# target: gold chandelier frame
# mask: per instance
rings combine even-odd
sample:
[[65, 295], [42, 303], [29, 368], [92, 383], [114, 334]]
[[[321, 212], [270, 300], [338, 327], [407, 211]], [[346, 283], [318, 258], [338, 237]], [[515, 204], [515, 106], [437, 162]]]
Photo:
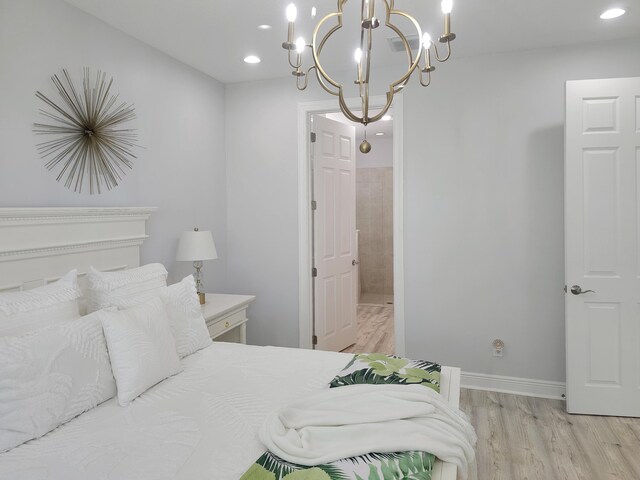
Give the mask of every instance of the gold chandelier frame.
[[[349, 0], [337, 0], [337, 11], [330, 13], [320, 20], [314, 28], [311, 43], [307, 44], [300, 39], [294, 43], [294, 33], [295, 7], [290, 5], [294, 10], [293, 19], [289, 18], [287, 41], [281, 45], [288, 51], [288, 61], [293, 70], [292, 75], [296, 77], [296, 85], [299, 91], [307, 88], [310, 74], [314, 72], [321, 87], [330, 94], [338, 97], [340, 110], [351, 121], [365, 125], [381, 120], [392, 106], [394, 95], [406, 86], [414, 72], [418, 70], [420, 83], [424, 88], [431, 84], [431, 74], [436, 68], [431, 63], [431, 47], [438, 62], [446, 62], [451, 56], [451, 43], [457, 36], [451, 32], [451, 0], [443, 0], [444, 24], [444, 33], [439, 38], [439, 42], [445, 44], [447, 49], [446, 55], [441, 56], [436, 45], [427, 34], [423, 35], [418, 21], [411, 15], [395, 8], [395, 0], [381, 0], [385, 7], [385, 25], [396, 33], [404, 46], [408, 62], [408, 69], [399, 79], [390, 84], [386, 96], [386, 103], [382, 109], [373, 116], [369, 116], [369, 91], [371, 67], [372, 38], [373, 32], [380, 24], [375, 15], [376, 0], [361, 0], [361, 30], [360, 47], [356, 53], [357, 71], [357, 79], [354, 83], [358, 85], [361, 104], [362, 116], [358, 116], [347, 106], [344, 94], [344, 85], [336, 81], [327, 72], [319, 59], [325, 45], [331, 36], [343, 27], [343, 9]], [[418, 50], [415, 57], [406, 36], [392, 21], [394, 15], [407, 19], [415, 28], [420, 40]], [[302, 58], [305, 47], [311, 50], [314, 64], [305, 71], [302, 67]], [[337, 23], [323, 36], [319, 38], [319, 30], [333, 18]], [[292, 58], [294, 50], [297, 54], [294, 62]], [[424, 67], [420, 64], [424, 58]]]

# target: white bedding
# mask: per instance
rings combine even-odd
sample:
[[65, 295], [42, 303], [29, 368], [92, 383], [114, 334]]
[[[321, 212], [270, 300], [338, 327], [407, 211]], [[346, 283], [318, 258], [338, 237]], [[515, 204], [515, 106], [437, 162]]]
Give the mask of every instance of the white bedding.
[[180, 479], [237, 480], [263, 452], [264, 448], [258, 439], [258, 431], [268, 413], [327, 385], [335, 375], [351, 358], [350, 354], [269, 347], [257, 347], [234, 344], [216, 343], [182, 360], [184, 371], [152, 388], [127, 407], [119, 407], [115, 397], [44, 436], [0, 455], [0, 480], [123, 480]]

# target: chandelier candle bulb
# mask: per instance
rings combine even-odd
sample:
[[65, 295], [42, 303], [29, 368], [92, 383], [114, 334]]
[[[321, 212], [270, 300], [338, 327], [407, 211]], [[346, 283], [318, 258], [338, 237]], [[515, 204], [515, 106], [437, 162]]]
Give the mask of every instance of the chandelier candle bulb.
[[439, 40], [443, 43], [450, 39], [451, 35], [451, 13], [453, 5], [451, 0], [443, 0], [441, 4], [442, 11], [444, 15], [444, 33], [443, 37]]
[[295, 49], [295, 44], [293, 40], [295, 32], [295, 22], [297, 15], [297, 8], [293, 3], [288, 5], [286, 9], [286, 17], [288, 21], [288, 28], [287, 41], [282, 44], [283, 48], [290, 51]]
[[289, 23], [294, 23], [297, 17], [297, 7], [292, 3], [287, 6], [286, 11], [286, 16]]
[[431, 45], [432, 41], [431, 36], [428, 32], [425, 32], [423, 33], [422, 42], [425, 49], [429, 49]]
[[354, 56], [355, 62], [358, 64], [360, 64], [362, 57], [362, 50], [359, 48], [358, 47], [355, 51]]
[[303, 37], [299, 37], [296, 41], [295, 46], [296, 44], [296, 50], [299, 55], [302, 54], [306, 45], [306, 43]]
[[302, 54], [306, 45], [306, 43], [303, 37], [298, 37], [295, 43], [296, 52], [297, 52], [296, 68], [293, 74], [299, 77], [304, 75], [300, 68], [302, 64]]

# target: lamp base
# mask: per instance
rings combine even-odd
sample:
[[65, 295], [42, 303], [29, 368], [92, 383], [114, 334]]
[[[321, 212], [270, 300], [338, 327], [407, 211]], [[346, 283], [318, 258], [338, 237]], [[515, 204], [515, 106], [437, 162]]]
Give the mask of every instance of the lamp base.
[[204, 305], [206, 302], [205, 295], [206, 294], [202, 292], [198, 292], [199, 301], [201, 305]]

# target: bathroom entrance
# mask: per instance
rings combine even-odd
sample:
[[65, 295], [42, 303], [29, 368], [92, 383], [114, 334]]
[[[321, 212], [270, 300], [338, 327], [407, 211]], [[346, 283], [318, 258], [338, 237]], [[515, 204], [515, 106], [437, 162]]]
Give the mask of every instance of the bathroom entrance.
[[[387, 115], [380, 121], [367, 127], [366, 137], [371, 146], [371, 150], [367, 155], [356, 149], [356, 193], [355, 197], [357, 248], [357, 319], [358, 331], [356, 343], [342, 351], [349, 352], [376, 352], [390, 354], [395, 354], [394, 317], [394, 256], [393, 201], [394, 197], [393, 146], [393, 113]], [[356, 142], [358, 145], [365, 135], [364, 126], [350, 122], [340, 113], [327, 113], [326, 118], [356, 126]]]

